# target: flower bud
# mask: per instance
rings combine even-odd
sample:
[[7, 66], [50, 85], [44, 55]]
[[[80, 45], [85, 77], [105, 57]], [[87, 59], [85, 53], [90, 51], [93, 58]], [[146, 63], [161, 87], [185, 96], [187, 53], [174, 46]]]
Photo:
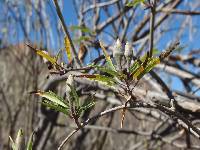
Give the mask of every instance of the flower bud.
[[126, 42], [125, 47], [125, 53], [124, 53], [126, 60], [127, 68], [128, 73], [129, 71], [129, 70], [131, 62], [133, 56], [133, 52], [132, 45], [128, 42]]
[[126, 42], [125, 47], [125, 54], [124, 52], [125, 57], [132, 57], [133, 55], [132, 45], [128, 42]]
[[[44, 57], [43, 58], [43, 62], [46, 63], [49, 61]], [[47, 55], [49, 55], [47, 51], [41, 51]]]
[[123, 57], [122, 45], [119, 39], [118, 38], [114, 46], [113, 53], [113, 57], [117, 65], [117, 68], [120, 69], [121, 67], [122, 55]]
[[66, 94], [69, 94], [71, 91], [71, 87], [70, 89], [69, 84], [70, 86], [74, 86], [74, 79], [73, 75], [69, 75], [67, 80], [66, 83]]
[[119, 39], [118, 38], [114, 46], [113, 53], [113, 57], [115, 57], [123, 54], [122, 49], [122, 45]]

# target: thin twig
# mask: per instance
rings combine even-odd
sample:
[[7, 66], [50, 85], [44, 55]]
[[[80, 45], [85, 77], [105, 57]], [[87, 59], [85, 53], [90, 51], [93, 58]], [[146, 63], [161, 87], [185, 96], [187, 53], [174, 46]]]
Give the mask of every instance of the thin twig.
[[155, 19], [156, 7], [155, 9], [156, 5], [156, 0], [154, 0], [153, 3], [152, 7], [151, 8], [151, 12], [150, 25], [150, 29], [149, 42], [150, 42], [149, 49], [150, 58], [151, 58], [153, 54], [153, 50], [154, 36], [154, 27]]
[[59, 145], [58, 150], [61, 150], [65, 143], [79, 130], [79, 128], [78, 128], [74, 130], [62, 141], [63, 142]]
[[82, 123], [81, 122], [81, 126], [72, 131], [62, 142], [58, 148], [58, 150], [61, 150], [64, 145], [75, 133], [88, 124], [92, 121], [97, 119], [102, 116], [115, 111], [125, 108], [125, 105], [120, 105], [122, 106], [119, 106], [106, 110], [102, 112], [101, 112], [93, 117], [88, 119]]
[[159, 10], [159, 12], [169, 13], [173, 14], [184, 15], [193, 15], [191, 16], [196, 15], [200, 15], [200, 11], [196, 11], [184, 10], [170, 9], [164, 9], [166, 8]]
[[81, 67], [82, 66], [81, 62], [78, 57], [78, 55], [76, 51], [72, 40], [66, 24], [65, 23], [64, 18], [62, 14], [58, 3], [57, 0], [53, 0], [56, 7], [56, 11], [58, 16], [60, 20], [65, 33], [68, 38], [70, 42], [70, 45], [72, 49], [72, 52], [74, 56], [75, 62], [78, 67]]
[[[169, 109], [160, 105], [155, 103], [156, 104], [150, 104], [140, 101], [130, 101], [129, 105], [126, 106], [125, 104], [118, 106], [115, 107], [104, 111], [96, 115], [91, 118], [88, 119], [82, 123], [81, 122], [81, 126], [72, 131], [62, 142], [58, 149], [58, 150], [62, 150], [61, 149], [68, 140], [78, 131], [82, 128], [90, 123], [90, 122], [95, 120], [109, 113], [126, 108], [128, 109], [129, 108], [143, 107], [144, 108], [153, 108], [159, 110], [165, 114], [166, 114], [170, 117], [176, 121], [177, 121], [176, 118], [180, 120], [179, 123], [179, 125], [183, 126], [184, 128], [188, 129], [188, 131], [197, 137], [200, 138], [200, 131], [197, 127], [193, 126], [193, 124], [179, 113]], [[180, 124], [180, 121], [184, 122]]]

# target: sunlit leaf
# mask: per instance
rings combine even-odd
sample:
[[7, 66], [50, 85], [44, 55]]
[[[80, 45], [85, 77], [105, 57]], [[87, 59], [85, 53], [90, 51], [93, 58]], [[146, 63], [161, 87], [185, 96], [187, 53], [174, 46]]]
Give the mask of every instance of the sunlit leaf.
[[23, 133], [22, 129], [19, 129], [17, 135], [15, 142], [15, 144], [16, 150], [17, 150], [21, 149], [23, 142]]
[[134, 74], [135, 71], [136, 73], [136, 68], [137, 70], [140, 66], [140, 62], [139, 64], [138, 60], [135, 60], [133, 64], [130, 68], [129, 70], [131, 71], [129, 72]]
[[104, 67], [96, 65], [92, 65], [92, 67], [93, 67], [100, 71], [101, 72], [106, 73], [114, 77], [116, 76], [120, 76], [120, 73], [112, 70], [113, 69], [107, 68], [109, 67]]
[[71, 62], [72, 57], [71, 55], [71, 51], [70, 47], [71, 49], [70, 42], [70, 41], [68, 37], [67, 36], [64, 38], [64, 42], [67, 56], [69, 62], [70, 60]]
[[151, 58], [147, 64], [145, 68], [137, 77], [138, 81], [140, 79], [147, 73], [151, 70], [158, 64], [160, 63], [160, 59], [156, 57], [157, 58]]
[[44, 58], [53, 64], [56, 64], [56, 59], [52, 57], [47, 53], [44, 51], [40, 50], [36, 50], [36, 53]]
[[134, 7], [143, 2], [145, 2], [145, 0], [132, 0], [132, 1], [127, 3], [126, 6], [130, 7]]
[[43, 99], [42, 104], [50, 108], [51, 109], [55, 110], [59, 112], [61, 112], [67, 115], [69, 114], [69, 107], [64, 107], [60, 105], [56, 104], [58, 103], [53, 103], [52, 101], [44, 100]]
[[90, 74], [87, 74], [83, 75], [79, 75], [76, 77], [83, 77], [93, 80], [101, 82], [103, 84], [109, 85], [110, 86], [115, 84], [117, 82], [112, 78], [114, 77], [109, 77], [102, 75], [96, 74], [88, 75]]
[[53, 92], [52, 91], [46, 92], [38, 91], [36, 92], [32, 92], [35, 94], [47, 99], [52, 102], [60, 105], [65, 108], [68, 108], [69, 107], [68, 104], [65, 103], [64, 100]]
[[160, 53], [160, 52], [157, 48], [153, 48], [153, 54], [156, 55]]
[[103, 43], [99, 42], [104, 54], [104, 56], [105, 56], [108, 67], [112, 69], [113, 71], [117, 71], [116, 70], [109, 55], [106, 50], [104, 46], [103, 47]]
[[49, 61], [50, 62], [55, 65], [56, 63], [56, 59], [50, 56], [47, 52], [42, 50], [38, 50], [30, 45], [28, 44], [26, 44], [29, 48], [36, 52], [36, 54], [37, 54], [43, 57], [43, 59], [45, 59]]
[[115, 80], [111, 77], [109, 77], [102, 75], [97, 74], [95, 78], [93, 78], [94, 80], [104, 83], [106, 83], [106, 85], [114, 85], [115, 84]]
[[159, 64], [160, 62], [160, 60], [157, 56], [156, 58], [152, 58], [148, 63], [145, 69], [145, 73], [149, 72], [149, 71], [155, 67], [155, 65]]
[[135, 79], [138, 79], [138, 76], [144, 71], [144, 67], [141, 65], [135, 72], [133, 75], [134, 80]]
[[71, 30], [80, 30], [85, 33], [89, 33], [93, 34], [94, 32], [89, 28], [82, 26], [71, 26]]

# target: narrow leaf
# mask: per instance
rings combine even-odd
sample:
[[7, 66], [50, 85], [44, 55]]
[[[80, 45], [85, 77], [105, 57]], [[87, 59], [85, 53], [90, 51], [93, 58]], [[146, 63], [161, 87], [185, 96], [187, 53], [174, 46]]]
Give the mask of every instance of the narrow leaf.
[[154, 68], [155, 66], [156, 65], [160, 63], [160, 59], [156, 57], [157, 58], [152, 58], [148, 61], [147, 65], [143, 71], [138, 75], [137, 79], [141, 79], [144, 75]]
[[93, 80], [98, 81], [106, 85], [109, 85], [110, 86], [115, 84], [117, 82], [112, 78], [114, 77], [108, 77], [103, 75], [95, 74], [91, 75], [87, 74], [83, 75], [79, 75], [75, 77], [83, 77]]
[[64, 104], [64, 100], [53, 92], [52, 91], [46, 92], [38, 91], [33, 94], [35, 94], [45, 98], [52, 102], [60, 105], [65, 108], [68, 108], [68, 106], [65, 102]]
[[138, 60], [135, 60], [135, 62], [133, 64], [130, 68], [130, 73], [133, 73], [133, 75], [135, 71], [136, 73], [136, 68], [137, 70], [140, 66], [140, 62], [139, 64]]
[[146, 0], [132, 0], [132, 1], [127, 3], [126, 6], [130, 7], [134, 7], [141, 3], [145, 1]]
[[17, 134], [16, 141], [15, 139], [15, 144], [16, 150], [20, 150], [23, 146], [22, 143], [23, 145], [23, 133], [22, 129], [19, 129], [18, 133]]
[[45, 59], [49, 61], [53, 64], [56, 64], [56, 59], [50, 56], [47, 52], [42, 50], [38, 50], [30, 45], [28, 44], [26, 44], [29, 48], [36, 52], [36, 54], [37, 54], [43, 57], [43, 59]]
[[102, 82], [102, 83], [110, 86], [115, 84], [116, 81], [111, 77], [109, 77], [102, 75], [96, 74], [96, 77], [91, 79], [101, 82]]
[[85, 33], [92, 33], [90, 34], [95, 33], [91, 30], [90, 29], [90, 28], [82, 26], [71, 26], [71, 30], [80, 30]]
[[107, 67], [97, 66], [99, 65], [94, 65], [91, 67], [93, 67], [100, 71], [104, 73], [106, 73], [114, 77], [115, 76], [119, 76], [121, 75], [117, 72]]
[[138, 76], [144, 71], [144, 67], [141, 65], [136, 71], [133, 75], [133, 78], [138, 79]]
[[84, 104], [82, 104], [81, 108], [84, 110], [86, 110], [95, 105], [94, 99], [94, 95], [90, 95], [87, 100], [86, 100]]
[[36, 50], [36, 53], [49, 61], [53, 64], [56, 64], [56, 59], [52, 57], [47, 53], [44, 51], [40, 50]]
[[72, 57], [71, 55], [71, 51], [70, 47], [71, 49], [69, 38], [67, 36], [64, 38], [64, 42], [67, 56], [69, 62], [70, 60], [71, 62]]
[[61, 112], [67, 115], [69, 114], [69, 108], [67, 107], [63, 107], [57, 104], [47, 100], [43, 100], [42, 104], [45, 105], [45, 106], [50, 108], [51, 109], [55, 110], [59, 112]]
[[31, 136], [29, 138], [27, 145], [26, 150], [32, 150], [33, 148], [33, 140], [34, 132], [32, 132]]
[[70, 99], [72, 102], [75, 101], [76, 107], [79, 108], [80, 107], [80, 103], [78, 95], [75, 88], [69, 84], [66, 84], [70, 87], [71, 91], [70, 93], [71, 99]]
[[82, 112], [87, 110], [95, 105], [94, 99], [93, 95], [90, 95], [86, 101], [84, 101], [84, 102], [80, 108], [78, 112], [79, 116], [80, 116]]
[[104, 56], [105, 56], [108, 67], [112, 69], [113, 71], [117, 71], [116, 70], [109, 55], [106, 50], [104, 46], [103, 47], [103, 43], [99, 42], [104, 54]]

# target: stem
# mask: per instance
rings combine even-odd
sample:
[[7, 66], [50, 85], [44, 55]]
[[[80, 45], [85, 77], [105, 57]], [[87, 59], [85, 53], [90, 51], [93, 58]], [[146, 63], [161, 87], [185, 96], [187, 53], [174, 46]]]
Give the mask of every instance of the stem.
[[58, 148], [58, 150], [61, 150], [65, 143], [76, 133], [79, 129], [78, 127], [77, 129], [73, 130], [62, 142]]
[[53, 0], [55, 5], [57, 14], [60, 20], [65, 33], [68, 38], [70, 42], [70, 45], [72, 49], [72, 52], [74, 56], [75, 62], [78, 67], [81, 67], [82, 65], [78, 57], [78, 55], [76, 51], [73, 43], [71, 38], [66, 24], [65, 23], [64, 18], [62, 14], [59, 6], [57, 0]]
[[154, 27], [155, 19], [156, 7], [155, 9], [156, 5], [156, 0], [154, 0], [153, 4], [151, 8], [151, 14], [150, 25], [150, 29], [149, 42], [150, 40], [149, 50], [150, 58], [151, 58], [153, 54], [153, 50], [154, 36]]
[[92, 121], [98, 119], [98, 118], [107, 114], [118, 110], [123, 109], [127, 106], [124, 105], [120, 105], [122, 106], [118, 106], [104, 111], [99, 113], [99, 114], [96, 115], [91, 118], [88, 119], [80, 124], [80, 126], [71, 132], [62, 142], [58, 148], [58, 150], [61, 150], [62, 148], [69, 139], [77, 132], [82, 128], [88, 124]]
[[139, 101], [133, 101], [129, 100], [130, 104], [128, 105], [126, 104], [114, 107], [99, 113], [91, 118], [89, 118], [85, 121], [81, 123], [80, 127], [77, 128], [70, 133], [62, 142], [58, 148], [58, 150], [61, 150], [65, 143], [77, 132], [82, 128], [89, 124], [90, 122], [99, 118], [109, 113], [126, 108], [141, 108], [139, 107], [146, 108], [153, 108], [162, 112], [167, 115], [174, 120], [176, 121], [178, 120], [173, 118], [177, 118], [183, 122], [182, 125], [184, 128], [188, 129], [188, 131], [200, 139], [200, 130], [192, 124], [192, 123], [179, 113], [175, 111], [173, 111], [168, 108], [164, 107], [161, 105], [154, 103], [156, 104], [152, 104]]

